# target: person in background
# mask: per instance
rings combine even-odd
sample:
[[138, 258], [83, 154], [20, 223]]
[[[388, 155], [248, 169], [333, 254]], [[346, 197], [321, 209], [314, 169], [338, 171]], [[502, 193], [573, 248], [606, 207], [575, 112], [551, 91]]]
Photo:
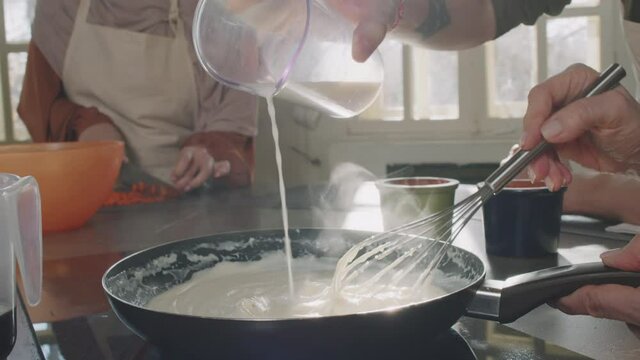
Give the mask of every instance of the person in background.
[[[640, 173], [640, 104], [622, 86], [598, 96], [569, 103], [595, 80], [597, 72], [583, 65], [575, 65], [535, 87], [530, 93], [520, 147], [531, 150], [543, 138], [554, 145], [555, 151], [542, 156], [529, 167], [532, 180], [544, 180], [552, 190], [574, 181], [573, 187], [569, 186], [569, 199], [576, 195], [596, 199], [587, 210], [579, 201], [572, 204], [577, 212], [601, 212], [611, 209], [636, 221], [640, 215], [638, 177]], [[543, 14], [558, 15], [571, 0], [366, 0], [329, 0], [339, 10], [357, 24], [353, 42], [353, 58], [364, 62], [375, 50], [389, 32], [406, 41], [437, 49], [455, 50], [473, 47], [498, 37], [520, 24], [532, 24]], [[640, 289], [617, 285], [585, 286], [554, 304], [561, 310], [570, 314], [583, 314], [625, 321], [638, 334], [640, 327]], [[606, 265], [628, 271], [640, 271], [640, 236], [636, 236], [627, 246], [600, 255]], [[635, 61], [636, 73], [640, 67], [640, 2], [633, 0], [623, 0], [627, 40]], [[562, 161], [573, 161], [598, 173], [595, 177], [572, 179], [572, 174]], [[600, 207], [599, 201], [604, 201], [609, 207]]]
[[229, 187], [243, 187], [252, 183], [254, 170], [254, 139], [257, 129], [257, 99], [251, 95], [225, 87], [208, 76], [198, 63], [191, 40], [191, 28], [197, 0], [49, 0], [38, 2], [33, 27], [33, 39], [29, 46], [28, 61], [18, 111], [35, 142], [119, 140], [126, 144], [128, 161], [185, 193], [213, 180]]

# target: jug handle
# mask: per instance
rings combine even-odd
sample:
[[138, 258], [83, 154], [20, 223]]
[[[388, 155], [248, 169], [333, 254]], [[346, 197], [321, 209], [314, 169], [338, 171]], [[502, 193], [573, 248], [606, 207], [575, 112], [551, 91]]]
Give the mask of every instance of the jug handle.
[[31, 306], [37, 305], [41, 299], [42, 279], [42, 223], [40, 193], [36, 179], [30, 176], [21, 178], [12, 188], [16, 189], [5, 195], [9, 207], [8, 218], [9, 224], [13, 223], [19, 226], [8, 226], [9, 234], [9, 239], [13, 245], [14, 251], [20, 270], [26, 297]]

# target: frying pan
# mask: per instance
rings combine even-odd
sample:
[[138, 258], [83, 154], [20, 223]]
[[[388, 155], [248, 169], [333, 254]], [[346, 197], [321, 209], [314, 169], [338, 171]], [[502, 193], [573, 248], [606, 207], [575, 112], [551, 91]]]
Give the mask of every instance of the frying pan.
[[[504, 322], [511, 322], [547, 301], [566, 295], [587, 284], [614, 283], [640, 287], [640, 273], [624, 272], [608, 268], [598, 263], [553, 268], [510, 278], [503, 282], [485, 281], [485, 269], [481, 259], [468, 251], [452, 246], [438, 268], [445, 274], [456, 276], [457, 280], [435, 279], [446, 295], [394, 309], [326, 317], [256, 320], [200, 317], [167, 313], [150, 310], [144, 306], [155, 296], [190, 279], [196, 272], [210, 268], [222, 261], [257, 261], [264, 253], [282, 250], [283, 230], [261, 230], [221, 234], [169, 243], [142, 251], [123, 259], [106, 271], [102, 282], [110, 303], [118, 317], [136, 334], [180, 358], [287, 359], [309, 359], [362, 358], [378, 354], [381, 347], [406, 350], [417, 349], [448, 330], [463, 315]], [[347, 245], [366, 239], [372, 233], [357, 231], [329, 229], [297, 229], [290, 232], [294, 257], [309, 255], [320, 257], [332, 256], [338, 258], [347, 248], [336, 250], [331, 240], [340, 239]]]

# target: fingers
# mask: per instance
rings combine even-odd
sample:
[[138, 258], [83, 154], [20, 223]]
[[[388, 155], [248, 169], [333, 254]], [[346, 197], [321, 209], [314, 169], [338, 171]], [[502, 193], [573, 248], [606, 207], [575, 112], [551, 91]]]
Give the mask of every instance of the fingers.
[[528, 101], [528, 107], [524, 119], [524, 127], [521, 145], [524, 149], [529, 150], [539, 143], [542, 138], [540, 130], [543, 124], [556, 110], [574, 99], [579, 95], [598, 77], [598, 73], [594, 70], [584, 65], [573, 65], [563, 72], [534, 87], [529, 94]]
[[[520, 145], [516, 144], [514, 145], [513, 145], [509, 152], [509, 155], [500, 161], [500, 166], [502, 166], [512, 157], [519, 151], [521, 150]], [[529, 169], [525, 169], [516, 176], [515, 179], [522, 180], [531, 179], [531, 177], [528, 173], [527, 170]], [[534, 182], [532, 179], [532, 183]]]
[[560, 190], [564, 184], [565, 181], [558, 162], [551, 162], [549, 166], [549, 171], [547, 175], [544, 179], [545, 184], [549, 191], [554, 192]]
[[[627, 92], [621, 88], [593, 97], [574, 101], [598, 76], [597, 72], [583, 65], [575, 65], [535, 87], [529, 94], [529, 104], [524, 120], [524, 127], [521, 143], [522, 148], [531, 149], [543, 139], [555, 145], [555, 149], [567, 159], [571, 159], [593, 168], [603, 167], [608, 159], [605, 150], [621, 147], [612, 142], [613, 134], [623, 128], [626, 119], [634, 118], [635, 102]], [[556, 190], [571, 181], [571, 175], [568, 169], [557, 159], [557, 155], [543, 155], [528, 168], [532, 179], [544, 180], [548, 188]], [[586, 133], [596, 137], [592, 140], [592, 136], [587, 137]], [[624, 149], [618, 152], [624, 153]]]
[[219, 178], [230, 174], [231, 169], [231, 165], [230, 162], [225, 160], [225, 161], [216, 162], [214, 168], [214, 175], [213, 173], [214, 178]]
[[[623, 321], [636, 326], [640, 325], [640, 289], [618, 285], [603, 285], [601, 286], [587, 286], [580, 289], [555, 303], [556, 307], [566, 313], [574, 315], [586, 315]], [[640, 235], [634, 238], [628, 245], [621, 249], [614, 250], [601, 255], [603, 261], [606, 265], [627, 271], [640, 271]]]
[[549, 118], [541, 127], [540, 131], [544, 138], [551, 143], [557, 144], [566, 143], [577, 139], [588, 131], [599, 129], [614, 128], [618, 123], [617, 119], [622, 118], [621, 112], [628, 108], [628, 101], [623, 91], [610, 91], [603, 94], [586, 99], [580, 99], [564, 107]]
[[548, 154], [543, 154], [539, 156], [539, 157], [532, 161], [528, 168], [528, 173], [529, 177], [532, 182], [543, 181], [547, 176], [549, 172], [551, 161], [551, 155], [547, 153]]
[[365, 62], [374, 52], [383, 41], [388, 31], [393, 24], [396, 18], [396, 13], [398, 9], [399, 1], [383, 0], [328, 0], [329, 4], [340, 13], [350, 20], [357, 24], [353, 34], [352, 55], [354, 59], [359, 62]]
[[601, 257], [605, 265], [622, 270], [629, 271], [640, 271], [640, 235], [638, 235], [623, 248], [610, 251], [602, 254]]
[[387, 31], [387, 24], [375, 21], [364, 21], [359, 24], [354, 31], [352, 55], [354, 59], [359, 62], [365, 62], [375, 51], [385, 38]]
[[640, 289], [618, 285], [603, 285], [601, 286], [587, 286], [580, 289], [568, 296], [561, 299], [555, 304], [557, 308], [566, 313], [572, 315], [589, 315], [600, 318], [605, 318], [623, 321], [630, 324], [640, 325]]
[[205, 183], [210, 177], [217, 178], [229, 175], [231, 168], [229, 161], [224, 161], [216, 162], [204, 147], [187, 147], [184, 148], [172, 175], [172, 180], [175, 186], [178, 190], [186, 192], [199, 187]]
[[571, 183], [572, 183], [573, 179], [573, 175], [569, 169], [566, 165], [560, 162], [558, 166], [561, 172], [563, 180], [564, 180], [562, 186], [566, 186]]
[[199, 187], [213, 175], [214, 171], [215, 162], [213, 158], [209, 156], [208, 159], [205, 159], [203, 164], [199, 163], [195, 166], [194, 166], [197, 170], [191, 178], [185, 178], [185, 181], [188, 181], [184, 191], [189, 191]]
[[[529, 95], [529, 105], [524, 121], [524, 128], [521, 144], [524, 149], [531, 149], [543, 138], [554, 146], [555, 150], [565, 158], [573, 160], [587, 167], [602, 171], [617, 172], [626, 170], [640, 158], [637, 139], [640, 132], [640, 105], [622, 86], [596, 96], [575, 100], [598, 75], [591, 69], [581, 65], [571, 68], [534, 88]], [[546, 177], [547, 173], [539, 173], [533, 168], [538, 177]]]
[[189, 185], [193, 179], [200, 171], [200, 161], [197, 161], [194, 156], [194, 160], [189, 167], [185, 172], [183, 176], [174, 181], [174, 184], [177, 189], [181, 191], [187, 192], [193, 189]]
[[214, 158], [210, 157], [208, 162], [200, 166], [199, 171], [195, 177], [190, 181], [185, 190], [186, 191], [197, 188], [201, 186], [211, 177], [215, 178], [219, 178], [228, 175], [230, 172], [230, 165], [229, 161], [214, 162]]
[[[176, 168], [176, 178], [173, 182], [178, 190], [187, 192], [194, 188], [191, 185], [195, 178], [204, 172], [205, 181], [211, 174], [213, 165], [209, 163], [213, 160], [212, 159], [205, 147], [186, 147], [183, 152], [184, 154], [183, 159], [180, 159]], [[177, 170], [181, 162], [188, 163], [188, 167], [180, 174]]]
[[556, 153], [547, 153], [540, 156], [531, 163], [528, 168], [528, 175], [532, 182], [543, 181], [550, 191], [557, 191], [571, 182], [573, 178], [570, 171], [559, 159]]
[[193, 160], [194, 154], [194, 147], [186, 147], [181, 150], [180, 157], [176, 166], [171, 174], [172, 180], [174, 183], [185, 175], [185, 173], [189, 168]]

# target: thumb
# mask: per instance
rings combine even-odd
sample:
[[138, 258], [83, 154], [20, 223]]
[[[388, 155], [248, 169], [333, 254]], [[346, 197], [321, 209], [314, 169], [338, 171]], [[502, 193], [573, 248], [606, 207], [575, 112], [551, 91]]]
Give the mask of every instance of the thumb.
[[355, 60], [359, 62], [365, 62], [373, 53], [383, 41], [387, 32], [387, 25], [379, 22], [371, 21], [364, 21], [359, 24], [354, 31], [353, 42], [353, 53], [352, 55]]
[[541, 139], [540, 134], [541, 127], [553, 114], [556, 110], [561, 108], [573, 99], [598, 77], [598, 73], [594, 70], [584, 65], [572, 65], [566, 70], [534, 87], [528, 95], [528, 104], [526, 113], [524, 117], [523, 128], [524, 132], [521, 142], [523, 148], [529, 150], [539, 143]]
[[543, 124], [540, 130], [544, 138], [551, 143], [558, 144], [573, 141], [592, 129], [605, 129], [609, 128], [614, 129], [619, 125], [619, 120], [621, 116], [620, 111], [625, 111], [625, 105], [628, 101], [626, 92], [617, 90], [608, 92], [593, 97], [580, 99], [571, 103], [555, 113]]
[[632, 240], [625, 247], [607, 252], [601, 254], [601, 258], [604, 264], [611, 267], [627, 271], [640, 271], [640, 234]]
[[586, 286], [578, 290], [572, 294], [559, 300], [556, 304], [558, 309], [570, 315], [589, 315], [600, 318], [605, 318], [622, 321], [636, 325], [640, 325], [640, 289], [618, 285], [603, 285], [599, 286]]

